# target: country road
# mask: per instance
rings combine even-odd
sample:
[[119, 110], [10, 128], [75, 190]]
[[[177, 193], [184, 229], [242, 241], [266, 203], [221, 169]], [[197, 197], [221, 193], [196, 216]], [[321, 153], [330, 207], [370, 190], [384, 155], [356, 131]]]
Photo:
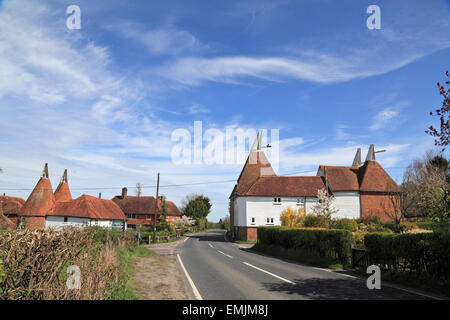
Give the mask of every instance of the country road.
[[213, 300], [297, 300], [324, 299], [425, 299], [429, 297], [395, 288], [382, 285], [381, 290], [369, 290], [366, 286], [366, 279], [336, 272], [325, 269], [317, 268], [266, 256], [226, 241], [224, 237], [225, 231], [211, 231], [191, 236], [184, 242], [177, 246], [175, 253], [179, 255], [178, 261], [185, 271], [185, 279], [196, 299]]

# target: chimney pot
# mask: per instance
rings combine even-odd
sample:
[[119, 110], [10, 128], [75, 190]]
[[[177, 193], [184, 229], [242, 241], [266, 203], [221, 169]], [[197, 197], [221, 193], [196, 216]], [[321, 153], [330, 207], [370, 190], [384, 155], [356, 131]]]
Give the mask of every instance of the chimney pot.
[[122, 198], [125, 198], [127, 195], [127, 189], [125, 186], [122, 190]]

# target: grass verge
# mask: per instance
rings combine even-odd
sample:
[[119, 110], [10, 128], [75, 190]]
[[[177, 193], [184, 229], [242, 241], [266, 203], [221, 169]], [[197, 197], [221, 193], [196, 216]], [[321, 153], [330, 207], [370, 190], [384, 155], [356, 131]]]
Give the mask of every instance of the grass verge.
[[150, 256], [154, 254], [154, 252], [146, 248], [142, 247], [139, 247], [132, 250], [127, 249], [123, 248], [118, 249], [119, 260], [120, 268], [122, 273], [121, 276], [124, 277], [124, 284], [116, 288], [113, 292], [106, 300], [140, 300], [141, 297], [137, 290], [135, 285], [133, 279], [135, 268], [137, 258], [141, 258]]

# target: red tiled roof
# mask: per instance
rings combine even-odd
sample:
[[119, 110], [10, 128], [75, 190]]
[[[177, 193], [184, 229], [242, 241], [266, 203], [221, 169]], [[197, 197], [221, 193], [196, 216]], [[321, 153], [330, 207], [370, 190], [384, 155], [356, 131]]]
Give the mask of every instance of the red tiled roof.
[[151, 196], [125, 196], [124, 198], [121, 196], [116, 196], [111, 200], [114, 202], [120, 207], [125, 214], [154, 214], [155, 208], [155, 198]]
[[238, 195], [245, 194], [256, 180], [262, 176], [276, 176], [276, 175], [263, 151], [251, 151], [251, 152], [244, 166], [238, 179], [236, 188], [232, 191]]
[[[155, 212], [155, 198], [151, 196], [125, 196], [124, 198], [121, 196], [115, 196], [112, 200], [120, 207], [125, 214], [149, 214], [153, 215]], [[181, 212], [173, 202], [166, 200], [167, 208], [168, 215], [173, 216], [180, 216]], [[160, 200], [158, 206], [161, 207]]]
[[55, 201], [59, 202], [63, 202], [72, 200], [71, 192], [67, 183], [63, 183], [61, 182], [58, 186], [54, 194], [55, 198]]
[[26, 216], [37, 216], [44, 217], [54, 205], [55, 200], [50, 180], [47, 178], [41, 178], [26, 201], [21, 210], [20, 214]]
[[25, 202], [25, 200], [21, 198], [16, 197], [4, 196], [0, 196], [0, 209], [1, 207], [3, 213], [6, 214], [14, 214], [19, 215], [21, 209]]
[[65, 202], [57, 202], [52, 210], [47, 214], [51, 216], [65, 216], [109, 220], [126, 220], [126, 218], [120, 207], [111, 200], [102, 199], [88, 195], [83, 195], [76, 199]]
[[15, 224], [9, 219], [7, 217], [0, 213], [0, 228], [4, 228], [13, 229], [15, 228]]
[[319, 190], [325, 188], [322, 178], [318, 176], [270, 176], [266, 177], [260, 177], [249, 189], [244, 195], [253, 196], [266, 196], [307, 197], [316, 197]]
[[172, 201], [168, 201], [166, 200], [167, 207], [167, 211], [169, 216], [181, 216], [182, 214], [180, 210], [178, 208]]
[[359, 177], [360, 191], [373, 192], [401, 192], [401, 188], [400, 188], [381, 166], [377, 161], [367, 161], [364, 165], [359, 168]]
[[358, 166], [330, 166], [320, 165], [318, 172], [322, 171], [327, 180], [332, 191], [359, 191], [358, 174]]

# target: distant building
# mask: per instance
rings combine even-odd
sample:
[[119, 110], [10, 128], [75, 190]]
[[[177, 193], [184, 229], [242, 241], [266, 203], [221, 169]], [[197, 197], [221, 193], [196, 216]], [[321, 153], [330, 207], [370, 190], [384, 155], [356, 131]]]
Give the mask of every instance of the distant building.
[[359, 148], [352, 166], [330, 166], [320, 165], [316, 176], [277, 176], [260, 147], [261, 143], [259, 134], [235, 186], [230, 196], [230, 220], [232, 236], [237, 239], [246, 240], [257, 240], [257, 226], [272, 226], [281, 225], [280, 216], [283, 210], [289, 207], [294, 208], [303, 207], [307, 213], [311, 213], [311, 209], [317, 201], [318, 190], [325, 189], [334, 197], [333, 205], [338, 211], [333, 217], [338, 218], [358, 218], [376, 214], [384, 222], [391, 220], [389, 216], [394, 210], [391, 199], [392, 196], [398, 196], [400, 188], [385, 171], [375, 159], [375, 152], [372, 144], [369, 150], [366, 161], [362, 164], [360, 159], [361, 153]]
[[99, 226], [117, 229], [126, 229], [126, 218], [122, 211], [113, 201], [102, 199], [87, 195], [83, 195], [76, 199], [72, 199], [67, 179], [67, 171], [66, 169], [60, 182], [54, 194], [53, 192], [48, 172], [48, 166], [46, 163], [40, 179], [20, 211], [19, 215], [27, 228], [39, 228], [37, 229], [49, 228], [60, 229], [69, 226], [83, 227], [84, 226]]
[[159, 220], [163, 202], [165, 202], [167, 210], [167, 221], [174, 221], [181, 218], [181, 212], [173, 202], [169, 201], [162, 197], [159, 197], [158, 208], [156, 208], [155, 199], [153, 196], [129, 196], [127, 188], [123, 188], [121, 196], [116, 196], [111, 200], [114, 202], [120, 207], [126, 216], [127, 220], [127, 228], [135, 229], [138, 225], [149, 226], [153, 224], [155, 210], [157, 210], [157, 218]]
[[[6, 226], [16, 228], [19, 223], [20, 211], [25, 202], [25, 200], [21, 198], [2, 195], [4, 196], [0, 196], [0, 212], [3, 212], [3, 215], [9, 220], [2, 223]], [[12, 223], [8, 223], [8, 221], [11, 222]]]

